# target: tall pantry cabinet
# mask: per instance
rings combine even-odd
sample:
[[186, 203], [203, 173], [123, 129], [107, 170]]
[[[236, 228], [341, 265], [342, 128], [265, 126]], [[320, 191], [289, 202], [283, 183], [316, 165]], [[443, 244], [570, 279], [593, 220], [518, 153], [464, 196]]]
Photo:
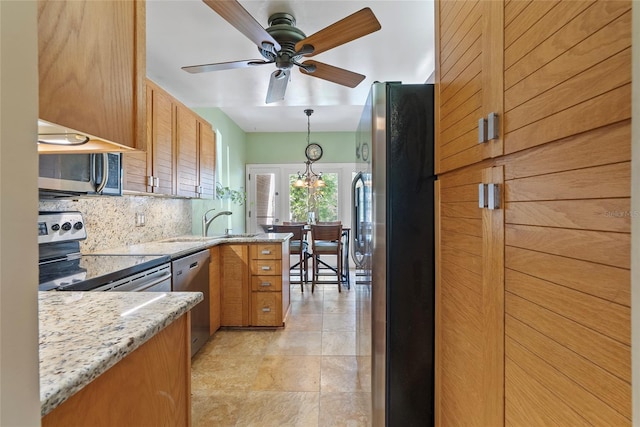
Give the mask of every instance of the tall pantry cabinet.
[[[630, 281], [630, 163], [631, 1], [436, 1], [437, 89], [436, 99], [438, 242], [436, 368], [436, 425], [631, 425]], [[492, 123], [490, 112], [499, 119]]]

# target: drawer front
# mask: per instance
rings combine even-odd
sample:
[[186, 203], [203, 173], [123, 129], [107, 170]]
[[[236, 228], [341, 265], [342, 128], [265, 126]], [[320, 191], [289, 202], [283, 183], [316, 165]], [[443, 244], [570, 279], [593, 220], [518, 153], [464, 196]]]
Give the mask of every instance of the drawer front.
[[252, 326], [282, 326], [282, 311], [281, 292], [252, 292]]
[[251, 258], [255, 260], [256, 259], [281, 259], [282, 255], [282, 244], [271, 244], [263, 243], [261, 244], [256, 244], [251, 246]]
[[252, 291], [264, 292], [275, 291], [282, 291], [282, 276], [252, 276]]
[[251, 274], [256, 276], [263, 275], [281, 275], [282, 268], [281, 267], [281, 260], [251, 260]]

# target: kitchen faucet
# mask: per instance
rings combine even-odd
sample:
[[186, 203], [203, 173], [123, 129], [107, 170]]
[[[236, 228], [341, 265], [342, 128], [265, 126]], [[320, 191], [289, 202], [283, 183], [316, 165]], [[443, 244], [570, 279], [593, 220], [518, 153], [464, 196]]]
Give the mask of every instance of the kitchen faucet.
[[209, 210], [203, 215], [202, 222], [203, 237], [206, 237], [207, 235], [208, 228], [212, 221], [218, 217], [222, 215], [230, 215], [233, 213], [230, 211], [224, 211], [220, 212], [209, 219], [206, 218], [208, 213], [211, 212], [215, 210], [215, 208]]

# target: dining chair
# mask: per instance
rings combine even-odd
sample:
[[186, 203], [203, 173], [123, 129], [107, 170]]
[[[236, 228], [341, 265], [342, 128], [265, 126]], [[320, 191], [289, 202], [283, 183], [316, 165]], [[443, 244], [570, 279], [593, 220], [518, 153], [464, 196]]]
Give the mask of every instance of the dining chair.
[[[318, 280], [320, 271], [320, 264], [324, 265], [336, 273], [338, 289], [341, 293], [342, 269], [342, 224], [323, 225], [311, 224], [312, 256], [312, 294]], [[320, 257], [328, 255], [336, 256], [337, 264], [335, 269], [325, 262], [321, 261]]]
[[[278, 233], [292, 233], [293, 237], [289, 241], [289, 250], [291, 255], [298, 255], [299, 259], [298, 262], [291, 265], [290, 270], [299, 269], [301, 291], [304, 292], [304, 285], [308, 280], [307, 259], [309, 258], [308, 249], [308, 244], [305, 238], [304, 225], [273, 225], [273, 232]], [[299, 283], [293, 281], [290, 283]]]

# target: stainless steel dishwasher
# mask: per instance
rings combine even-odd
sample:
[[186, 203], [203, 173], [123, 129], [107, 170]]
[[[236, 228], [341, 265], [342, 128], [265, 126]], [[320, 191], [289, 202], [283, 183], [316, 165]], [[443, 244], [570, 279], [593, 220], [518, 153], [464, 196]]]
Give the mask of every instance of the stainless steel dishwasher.
[[209, 250], [204, 250], [172, 261], [173, 287], [173, 291], [178, 292], [184, 292], [197, 291], [203, 293], [204, 299], [191, 310], [191, 357], [209, 340], [210, 316], [209, 289]]

